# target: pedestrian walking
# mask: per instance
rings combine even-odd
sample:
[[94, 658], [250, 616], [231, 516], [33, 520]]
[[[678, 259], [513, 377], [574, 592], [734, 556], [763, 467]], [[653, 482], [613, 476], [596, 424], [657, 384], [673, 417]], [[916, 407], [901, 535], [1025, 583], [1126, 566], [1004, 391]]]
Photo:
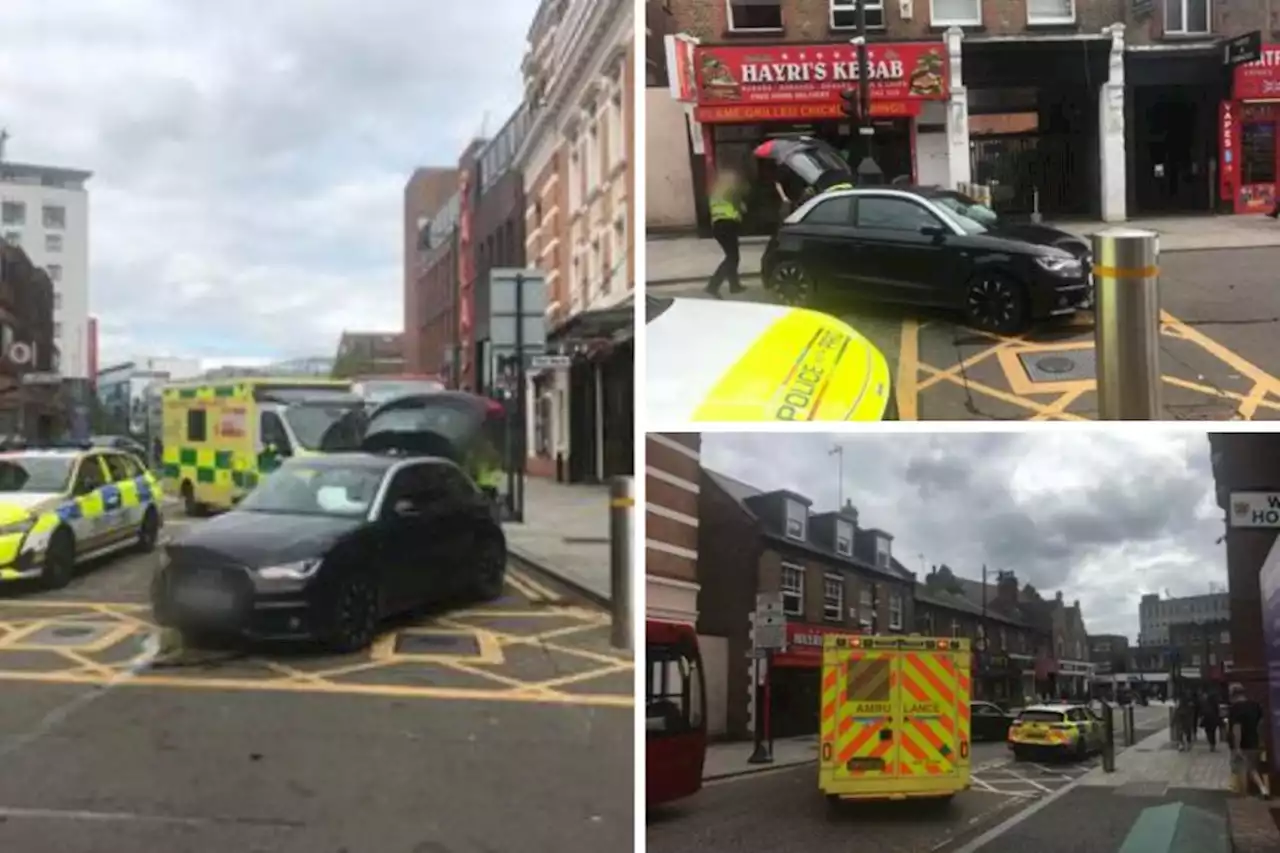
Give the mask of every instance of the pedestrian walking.
[[1230, 686], [1230, 708], [1228, 716], [1229, 734], [1232, 753], [1231, 767], [1236, 792], [1246, 796], [1250, 793], [1250, 782], [1254, 783], [1262, 798], [1270, 798], [1269, 786], [1260, 769], [1261, 737], [1261, 727], [1264, 720], [1264, 713], [1259, 703], [1249, 698], [1242, 684], [1235, 683]]
[[1177, 725], [1178, 745], [1179, 751], [1189, 751], [1192, 746], [1192, 735], [1196, 721], [1195, 706], [1189, 693], [1184, 693], [1179, 700], [1175, 713], [1175, 717]]
[[1201, 725], [1205, 732], [1207, 742], [1211, 752], [1216, 752], [1216, 748], [1221, 720], [1218, 698], [1211, 693], [1206, 693], [1202, 699], [1199, 716]]
[[739, 279], [740, 251], [739, 243], [743, 216], [746, 210], [745, 198], [747, 189], [746, 182], [734, 171], [726, 168], [718, 173], [714, 183], [709, 205], [712, 225], [712, 235], [723, 251], [724, 258], [711, 277], [705, 291], [716, 298], [721, 298], [720, 288], [727, 280], [731, 293], [738, 293], [745, 290]]

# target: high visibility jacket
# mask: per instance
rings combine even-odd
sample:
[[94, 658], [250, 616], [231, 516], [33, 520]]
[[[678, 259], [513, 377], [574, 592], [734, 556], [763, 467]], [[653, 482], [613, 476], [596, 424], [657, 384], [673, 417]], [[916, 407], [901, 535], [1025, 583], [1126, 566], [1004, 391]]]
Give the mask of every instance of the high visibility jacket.
[[842, 182], [827, 188], [826, 192], [850, 190], [854, 189], [854, 184], [847, 182]]
[[725, 186], [721, 186], [712, 191], [709, 207], [712, 222], [723, 221], [741, 221], [745, 206], [738, 200], [736, 188]]

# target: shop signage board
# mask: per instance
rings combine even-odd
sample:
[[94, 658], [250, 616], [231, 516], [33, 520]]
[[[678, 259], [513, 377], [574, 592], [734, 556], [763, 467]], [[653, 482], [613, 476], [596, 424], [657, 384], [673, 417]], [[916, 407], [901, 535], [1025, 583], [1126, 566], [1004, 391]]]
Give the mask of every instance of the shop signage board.
[[1229, 526], [1233, 528], [1251, 528], [1280, 529], [1280, 492], [1231, 492], [1228, 513]]
[[[851, 45], [832, 44], [818, 45], [775, 44], [758, 46], [698, 46], [695, 51], [698, 115], [700, 121], [755, 121], [835, 117], [842, 117], [840, 92], [859, 86], [858, 51]], [[867, 47], [872, 114], [886, 115], [886, 102], [898, 103], [888, 114], [918, 115], [920, 102], [946, 99], [949, 91], [949, 74], [946, 50], [941, 42], [878, 43]]]
[[1233, 67], [1257, 61], [1262, 57], [1262, 40], [1260, 31], [1254, 31], [1230, 39], [1223, 43], [1224, 55], [1224, 66]]
[[1235, 66], [1233, 70], [1233, 88], [1232, 95], [1235, 100], [1254, 100], [1280, 97], [1280, 45], [1266, 44], [1261, 47], [1260, 56], [1257, 60]]

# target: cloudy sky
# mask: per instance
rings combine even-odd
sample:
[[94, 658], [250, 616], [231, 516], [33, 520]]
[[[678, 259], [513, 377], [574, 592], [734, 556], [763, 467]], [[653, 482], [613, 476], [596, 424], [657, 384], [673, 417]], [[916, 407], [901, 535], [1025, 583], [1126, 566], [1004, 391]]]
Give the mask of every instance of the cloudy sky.
[[1215, 504], [1207, 435], [1201, 432], [1144, 430], [1140, 437], [1091, 430], [1087, 432], [892, 435], [856, 437], [809, 434], [703, 435], [703, 465], [765, 490], [784, 487], [811, 497], [816, 512], [836, 507], [839, 477], [832, 447], [843, 446], [844, 496], [858, 508], [862, 526], [879, 527], [894, 535], [894, 554], [903, 565], [923, 576], [921, 565], [949, 564], [958, 574], [979, 579], [984, 562], [991, 571], [1008, 568], [1049, 596], [1061, 589], [1067, 602], [1079, 598], [1088, 630], [1095, 633], [1123, 633], [1136, 640], [1138, 600], [1143, 593], [1170, 591], [1174, 596], [1208, 592], [1210, 581], [1226, 584], [1225, 548], [1214, 543], [1224, 533], [1222, 512]]
[[487, 0], [482, 4], [375, 0], [357, 5], [337, 0], [111, 0], [4, 0], [0, 34], [0, 125], [9, 128], [8, 160], [91, 170], [91, 311], [100, 317], [102, 363], [134, 355], [285, 357], [332, 354], [342, 329], [401, 329], [401, 210], [404, 183], [416, 165], [450, 165], [486, 119], [495, 131], [520, 101], [520, 59], [537, 0]]

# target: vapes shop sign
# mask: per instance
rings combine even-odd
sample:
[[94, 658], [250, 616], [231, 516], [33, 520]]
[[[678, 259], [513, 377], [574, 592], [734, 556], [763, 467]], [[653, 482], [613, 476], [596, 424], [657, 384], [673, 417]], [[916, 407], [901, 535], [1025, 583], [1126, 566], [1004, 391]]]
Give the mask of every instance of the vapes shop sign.
[[1228, 512], [1230, 528], [1247, 528], [1280, 529], [1280, 492], [1231, 492]]

